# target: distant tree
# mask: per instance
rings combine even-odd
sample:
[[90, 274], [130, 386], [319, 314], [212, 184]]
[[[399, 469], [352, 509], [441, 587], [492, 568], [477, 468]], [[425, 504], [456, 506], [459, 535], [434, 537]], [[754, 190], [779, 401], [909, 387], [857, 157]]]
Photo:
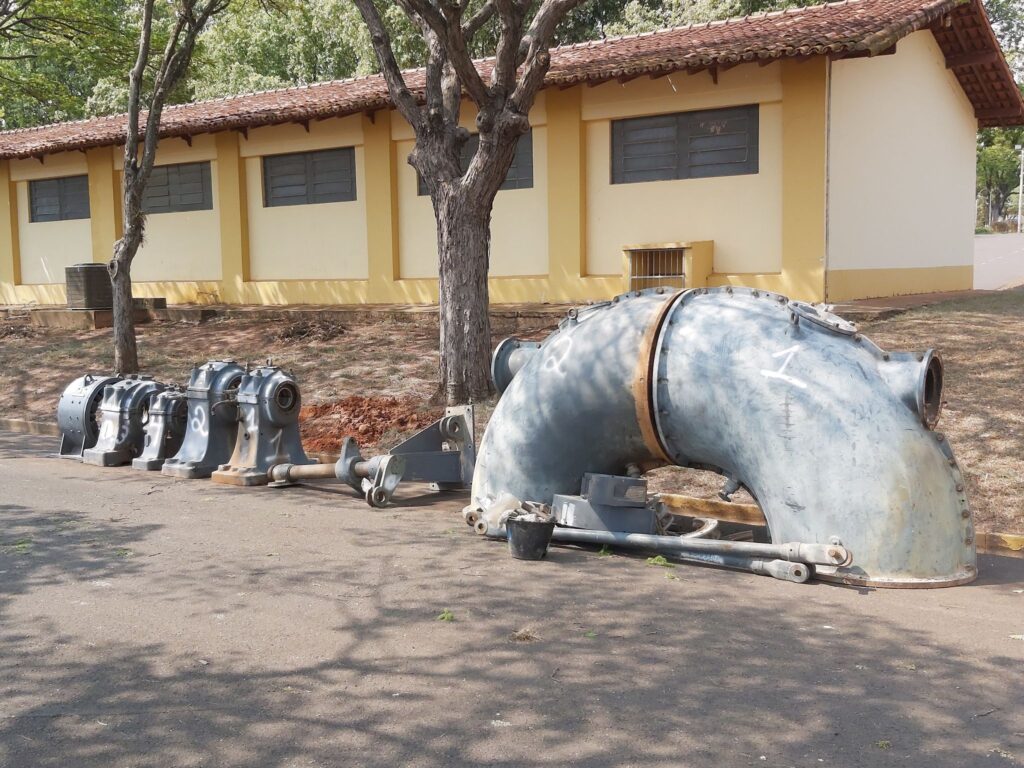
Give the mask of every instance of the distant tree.
[[[1005, 208], [1014, 190], [1018, 189], [1020, 153], [1015, 150], [1016, 146], [1024, 145], [1024, 127], [986, 128], [979, 131], [976, 173], [977, 193], [988, 224], [992, 223], [1006, 214]], [[1019, 86], [1024, 92], [1024, 5], [1018, 0], [986, 0], [985, 8], [1004, 53], [1016, 77]]]
[[[977, 161], [977, 183], [979, 196], [986, 212], [986, 223], [990, 225], [1006, 216], [1006, 207], [1011, 195], [1018, 188], [1020, 167], [1020, 153], [1015, 146], [1004, 141], [1004, 134], [996, 133], [997, 141], [989, 146], [979, 146]], [[1013, 139], [1013, 134], [1008, 132], [1006, 138]]]
[[[374, 0], [354, 0], [366, 25], [394, 105], [414, 131], [417, 141], [408, 161], [417, 169], [429, 193], [435, 214], [439, 260], [440, 392], [449, 405], [486, 398], [492, 391], [488, 367], [490, 340], [487, 281], [490, 250], [490, 223], [494, 199], [512, 163], [517, 142], [530, 128], [528, 115], [550, 65], [550, 49], [560, 22], [585, 0], [543, 0], [531, 17], [531, 0], [487, 0], [479, 4], [460, 0], [396, 0], [421, 36], [426, 50], [425, 103], [421, 104], [408, 86], [392, 41], [392, 33]], [[477, 150], [464, 170], [461, 163], [462, 151], [471, 134], [459, 125], [463, 93], [476, 105]], [[473, 61], [474, 43], [491, 23], [496, 42], [490, 75], [481, 75]]]
[[197, 43], [195, 66], [189, 79], [196, 99], [211, 98], [252, 91], [332, 80], [375, 71], [375, 62], [371, 46], [358, 12], [349, 0], [285, 0], [273, 8], [255, 8], [242, 4], [234, 6], [213, 22]]
[[[197, 38], [212, 17], [226, 9], [231, 0], [174, 0], [167, 40], [161, 56], [153, 56], [155, 9], [156, 0], [143, 0], [137, 56], [128, 78], [128, 109], [123, 172], [123, 237], [115, 243], [113, 257], [108, 265], [113, 291], [113, 310], [115, 370], [121, 374], [136, 373], [139, 369], [132, 301], [131, 264], [143, 240], [146, 218], [142, 204], [144, 192], [151, 175], [156, 155], [162, 112], [169, 96], [183, 79], [188, 71]], [[155, 67], [147, 95], [147, 67]]]
[[659, 29], [707, 22], [757, 13], [818, 4], [821, 0], [664, 0], [660, 2], [650, 2], [646, 0], [630, 0], [623, 5], [619, 17], [608, 26], [608, 33], [612, 35], [634, 34]]

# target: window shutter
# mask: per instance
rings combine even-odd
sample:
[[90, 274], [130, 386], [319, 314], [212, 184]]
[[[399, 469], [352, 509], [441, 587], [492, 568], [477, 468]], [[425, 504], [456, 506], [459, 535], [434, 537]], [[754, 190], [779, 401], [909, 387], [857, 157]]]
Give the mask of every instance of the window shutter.
[[143, 210], [148, 214], [195, 211], [212, 209], [212, 190], [210, 162], [200, 162], [154, 167], [143, 196]]
[[90, 214], [88, 190], [88, 177], [84, 175], [30, 181], [29, 191], [30, 203], [30, 222], [48, 222], [88, 218]]
[[677, 178], [679, 121], [676, 115], [657, 116], [616, 121], [613, 125], [618, 138], [613, 143], [613, 166], [617, 171], [612, 183], [626, 183], [661, 180]]
[[758, 173], [758, 105], [689, 112], [612, 121], [612, 183], [626, 183]]
[[267, 207], [349, 201], [356, 199], [356, 189], [354, 147], [270, 156], [264, 157], [264, 185], [265, 203]]

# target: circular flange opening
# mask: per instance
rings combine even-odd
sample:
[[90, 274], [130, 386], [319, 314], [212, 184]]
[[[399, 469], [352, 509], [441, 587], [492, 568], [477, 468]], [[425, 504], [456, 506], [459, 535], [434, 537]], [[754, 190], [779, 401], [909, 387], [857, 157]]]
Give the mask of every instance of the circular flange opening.
[[930, 429], [934, 428], [939, 420], [942, 404], [943, 374], [943, 365], [938, 353], [930, 352], [925, 362], [923, 378], [919, 393], [918, 404], [922, 422]]

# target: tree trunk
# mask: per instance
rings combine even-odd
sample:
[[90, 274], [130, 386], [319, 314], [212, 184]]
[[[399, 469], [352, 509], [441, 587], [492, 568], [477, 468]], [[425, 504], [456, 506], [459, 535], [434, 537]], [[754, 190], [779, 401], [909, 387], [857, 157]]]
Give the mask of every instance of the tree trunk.
[[108, 265], [108, 272], [112, 281], [114, 349], [115, 351], [114, 370], [119, 375], [138, 373], [139, 369], [135, 329], [130, 264], [131, 259], [127, 251], [129, 247], [124, 238], [115, 244], [114, 257]]
[[437, 220], [439, 262], [440, 393], [448, 405], [457, 405], [486, 399], [494, 392], [489, 369], [491, 340], [488, 307], [489, 302], [487, 278], [489, 263], [491, 205], [478, 200], [471, 200], [465, 190], [453, 190], [449, 185], [442, 185], [436, 194], [435, 209]]

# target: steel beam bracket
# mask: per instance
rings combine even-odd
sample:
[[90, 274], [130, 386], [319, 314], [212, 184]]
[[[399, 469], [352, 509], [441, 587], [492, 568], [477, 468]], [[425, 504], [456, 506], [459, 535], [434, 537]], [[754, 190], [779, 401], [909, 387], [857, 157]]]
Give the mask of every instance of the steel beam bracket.
[[468, 489], [472, 485], [476, 459], [474, 419], [474, 407], [470, 405], [445, 408], [445, 416], [391, 449], [388, 454], [403, 457], [405, 463], [404, 480], [411, 481], [429, 482], [433, 490], [457, 490]]

